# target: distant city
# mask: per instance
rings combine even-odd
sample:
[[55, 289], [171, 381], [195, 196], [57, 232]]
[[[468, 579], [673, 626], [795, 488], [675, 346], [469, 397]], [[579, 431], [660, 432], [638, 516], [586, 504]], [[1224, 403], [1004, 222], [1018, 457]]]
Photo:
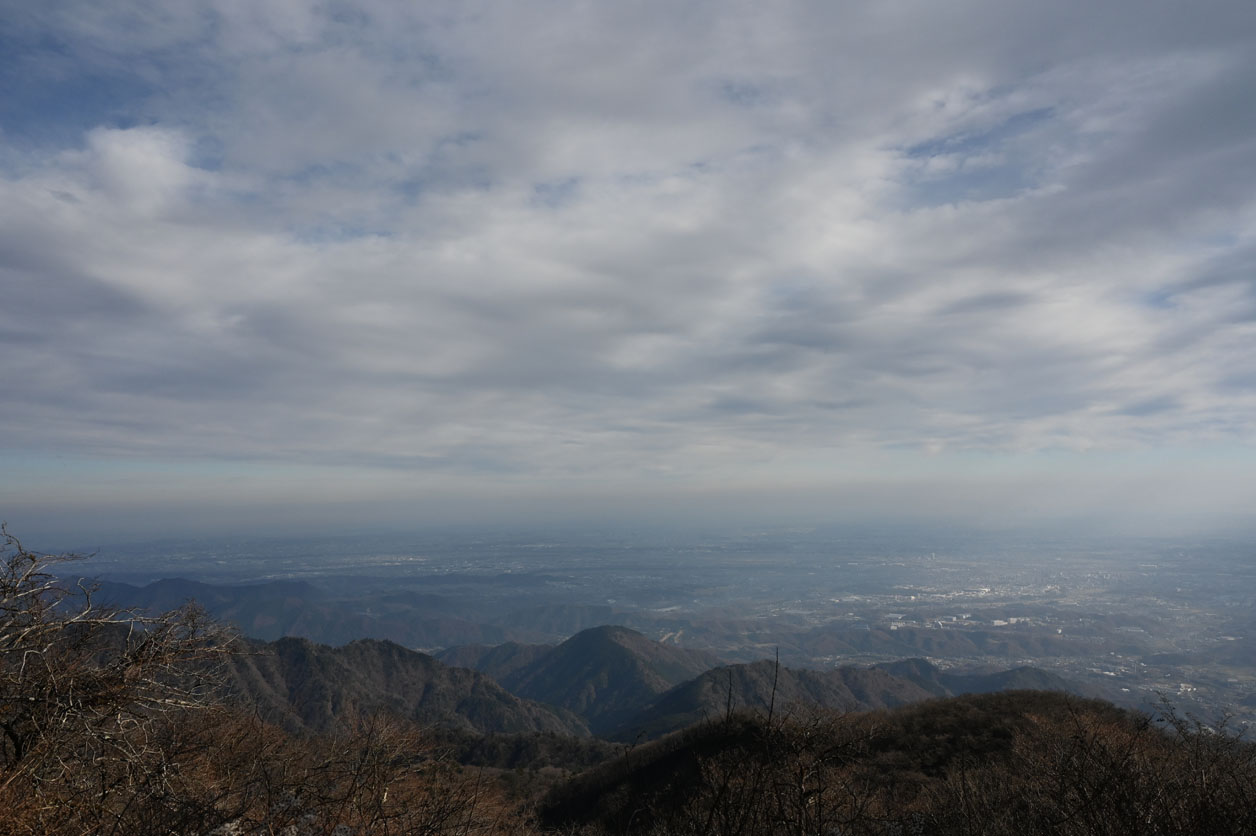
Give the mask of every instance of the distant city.
[[161, 607], [194, 597], [249, 636], [268, 640], [291, 634], [334, 645], [365, 637], [388, 639], [424, 652], [445, 652], [463, 645], [560, 642], [583, 629], [604, 624], [625, 625], [653, 639], [741, 663], [772, 657], [791, 667], [819, 669], [920, 657], [944, 669], [983, 671], [1031, 665], [1064, 677], [1082, 691], [1125, 705], [1153, 710], [1165, 702], [1208, 723], [1256, 726], [1256, 543], [1249, 541], [1070, 537], [920, 528], [843, 527], [723, 531], [431, 530], [424, 533], [330, 538], [173, 541], [103, 547], [81, 569], [102, 579], [105, 592], [121, 603]]

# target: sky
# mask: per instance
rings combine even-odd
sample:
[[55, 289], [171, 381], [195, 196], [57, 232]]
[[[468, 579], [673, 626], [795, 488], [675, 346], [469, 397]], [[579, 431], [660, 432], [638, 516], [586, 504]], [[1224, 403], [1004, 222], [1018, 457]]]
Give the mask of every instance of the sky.
[[1242, 525], [1256, 502], [1256, 14], [1251, 0], [1014, 3], [1000, 0], [577, 2], [211, 0], [0, 1], [0, 509], [13, 529], [115, 536], [200, 528], [337, 526], [612, 515], [942, 519], [981, 523], [1116, 521], [1133, 526]]

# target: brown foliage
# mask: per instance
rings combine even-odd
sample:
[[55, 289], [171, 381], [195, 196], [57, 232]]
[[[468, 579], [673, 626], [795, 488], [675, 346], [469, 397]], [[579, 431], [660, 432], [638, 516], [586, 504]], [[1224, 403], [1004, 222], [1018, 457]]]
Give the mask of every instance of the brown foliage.
[[931, 788], [922, 815], [937, 832], [989, 833], [1070, 834], [1219, 834], [1256, 832], [1256, 747], [1221, 728], [1211, 728], [1165, 709], [1166, 729], [1157, 728], [1151, 718], [1098, 716], [1075, 707], [1065, 718], [1032, 717], [1032, 725], [1017, 735], [1006, 765], [984, 765], [948, 773], [945, 781]]
[[93, 601], [91, 585], [66, 586], [53, 572], [77, 557], [31, 552], [4, 529], [0, 573], [0, 833], [18, 836], [52, 834], [159, 834], [385, 836], [404, 834], [479, 836], [526, 832], [526, 827], [479, 774], [450, 763], [415, 727], [381, 717], [354, 723], [338, 734], [302, 739], [214, 701], [215, 663], [236, 650], [229, 635], [192, 606], [159, 616], [102, 608]]
[[202, 705], [213, 684], [213, 660], [231, 651], [231, 638], [193, 606], [155, 617], [98, 606], [93, 599], [94, 587], [83, 583], [70, 587], [52, 573], [53, 568], [78, 559], [75, 555], [50, 555], [29, 551], [4, 528], [0, 559], [0, 762], [4, 787], [19, 781], [32, 788], [69, 781], [85, 762], [142, 762], [150, 753], [152, 730], [164, 715]]
[[1167, 728], [1104, 703], [1055, 694], [1023, 692], [941, 700], [895, 711], [845, 715], [827, 712], [787, 717], [733, 715], [642, 749], [553, 792], [541, 807], [542, 820], [552, 827], [573, 829], [585, 834], [650, 834], [654, 836], [801, 836], [805, 834], [953, 834], [1098, 836], [1110, 834], [1235, 834], [1256, 832], [1256, 747], [1226, 732], [1168, 714]]

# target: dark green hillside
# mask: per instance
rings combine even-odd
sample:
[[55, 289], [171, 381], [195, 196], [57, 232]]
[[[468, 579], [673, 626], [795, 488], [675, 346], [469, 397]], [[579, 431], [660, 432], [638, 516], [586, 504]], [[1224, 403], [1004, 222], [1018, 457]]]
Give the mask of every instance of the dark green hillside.
[[1011, 690], [1056, 690], [1079, 694], [1079, 688], [1052, 673], [1031, 667], [985, 673], [956, 673], [943, 671], [920, 658], [869, 667], [845, 666], [825, 671], [790, 669], [767, 661], [723, 667], [707, 672], [664, 693], [623, 725], [613, 736], [624, 741], [650, 739], [723, 714], [728, 708], [788, 712], [796, 708], [821, 708], [854, 711], [891, 707], [938, 697]]
[[1032, 834], [1240, 834], [1256, 832], [1256, 746], [1184, 721], [1167, 728], [1106, 703], [1053, 692], [1020, 691], [934, 700], [901, 708], [856, 714], [817, 711], [787, 716], [736, 712], [647, 744], [553, 789], [538, 805], [540, 823], [558, 833], [578, 831], [586, 836], [721, 834], [751, 836], [786, 834]]
[[862, 710], [894, 706], [930, 698], [932, 694], [911, 682], [877, 669], [846, 667], [828, 671], [791, 670], [767, 660], [754, 663], [716, 668], [670, 690], [626, 723], [616, 736], [625, 740], [649, 739], [722, 715], [728, 709], [772, 710], [787, 713], [801, 707], [818, 707], [843, 710]]
[[431, 657], [386, 641], [360, 640], [336, 649], [302, 639], [286, 638], [273, 643], [254, 645], [254, 652], [234, 657], [228, 663], [230, 686], [240, 699], [257, 707], [263, 717], [292, 730], [329, 731], [349, 720], [381, 711], [421, 724], [450, 727], [472, 732], [552, 732], [575, 735], [588, 734], [583, 722], [571, 713], [518, 698], [478, 672], [447, 666]]
[[959, 673], [943, 670], [922, 659], [915, 658], [876, 665], [875, 668], [912, 682], [935, 696], [947, 696], [1015, 690], [1064, 691], [1076, 694], [1084, 693], [1082, 686], [1047, 671], [1029, 666], [1023, 666], [1010, 670], [981, 673], [968, 672]]
[[535, 661], [503, 678], [502, 684], [516, 695], [568, 709], [584, 717], [595, 735], [615, 731], [621, 723], [666, 690], [719, 664], [719, 660], [709, 653], [687, 650], [653, 641], [634, 631], [623, 627], [605, 626], [582, 631]]
[[888, 707], [933, 697], [1014, 689], [1065, 690], [1077, 693], [1080, 689], [1053, 674], [1029, 667], [989, 673], [956, 673], [940, 670], [924, 660], [914, 659], [871, 667], [848, 666], [826, 671], [790, 669], [764, 661], [715, 669], [713, 655], [656, 642], [628, 628], [606, 626], [583, 631], [557, 647], [509, 643], [493, 647], [463, 646], [443, 651], [437, 658], [488, 673], [517, 695], [568, 709], [584, 717], [595, 734], [619, 740], [649, 739], [722, 714], [726, 709], [807, 706], [852, 710]]
[[445, 649], [434, 654], [437, 659], [451, 666], [468, 668], [481, 672], [499, 682], [517, 670], [533, 663], [554, 649], [555, 645], [545, 644], [522, 644], [514, 642], [508, 642], [497, 646], [479, 645], [461, 645]]

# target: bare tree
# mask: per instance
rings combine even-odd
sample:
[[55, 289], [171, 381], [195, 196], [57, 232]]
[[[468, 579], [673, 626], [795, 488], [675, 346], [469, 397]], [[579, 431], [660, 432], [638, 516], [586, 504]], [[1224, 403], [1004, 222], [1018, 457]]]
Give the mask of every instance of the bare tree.
[[502, 800], [498, 787], [442, 756], [419, 728], [382, 717], [348, 721], [344, 733], [314, 738], [295, 738], [244, 709], [218, 700], [217, 663], [236, 650], [232, 635], [192, 605], [158, 615], [100, 605], [94, 584], [75, 580], [76, 555], [33, 552], [0, 526], [0, 833], [144, 836], [163, 834], [335, 836], [493, 836], [529, 832], [528, 824]]
[[231, 651], [231, 636], [193, 604], [159, 616], [99, 605], [94, 584], [75, 579], [70, 569], [81, 557], [71, 554], [50, 554], [29, 550], [3, 526], [0, 550], [0, 800], [7, 801], [8, 814], [47, 824], [73, 806], [90, 807], [105, 816], [115, 806], [132, 804], [136, 793], [157, 794], [164, 774], [159, 728], [170, 714], [204, 707], [213, 685], [214, 662]]

